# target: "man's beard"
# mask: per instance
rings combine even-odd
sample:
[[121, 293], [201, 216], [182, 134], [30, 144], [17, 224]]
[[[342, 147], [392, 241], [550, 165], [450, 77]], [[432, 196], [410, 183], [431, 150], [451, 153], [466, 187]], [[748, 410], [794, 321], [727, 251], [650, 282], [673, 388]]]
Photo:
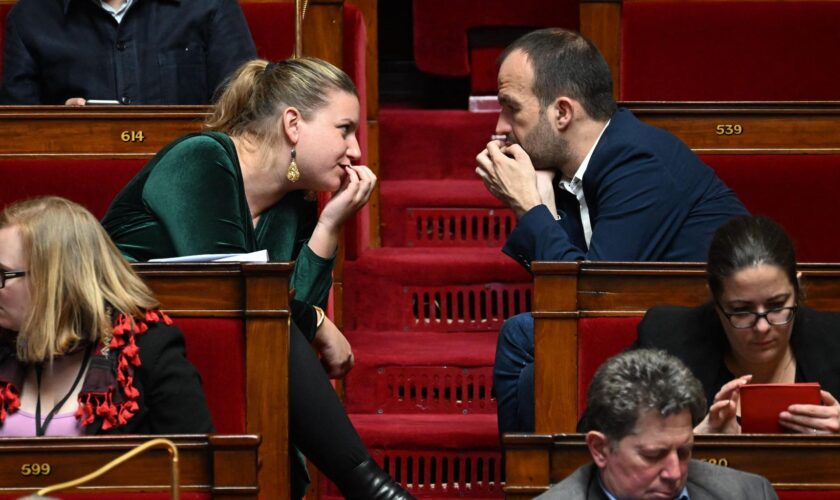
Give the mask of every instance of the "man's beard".
[[527, 136], [523, 137], [519, 144], [529, 156], [535, 169], [540, 170], [560, 170], [570, 158], [570, 150], [568, 142], [565, 138], [558, 136], [552, 129], [544, 112], [541, 112], [538, 124]]

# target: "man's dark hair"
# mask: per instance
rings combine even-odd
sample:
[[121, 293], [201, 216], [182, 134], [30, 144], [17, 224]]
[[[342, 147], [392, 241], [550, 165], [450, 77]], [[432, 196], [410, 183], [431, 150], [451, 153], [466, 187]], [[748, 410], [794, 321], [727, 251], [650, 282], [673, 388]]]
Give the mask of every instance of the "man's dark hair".
[[596, 372], [587, 392], [587, 429], [603, 432], [612, 443], [616, 443], [633, 432], [638, 420], [643, 413], [652, 411], [664, 418], [689, 409], [694, 427], [705, 417], [706, 403], [702, 384], [679, 359], [661, 350], [639, 349], [625, 352], [608, 359]]
[[796, 259], [794, 245], [790, 238], [780, 225], [766, 216], [743, 216], [734, 218], [718, 228], [713, 236], [709, 251], [707, 266], [708, 283], [713, 296], [718, 299], [723, 290], [723, 281], [744, 268], [761, 264], [777, 266], [784, 271], [791, 283], [798, 299], [800, 291], [796, 273]]
[[520, 50], [526, 54], [534, 72], [534, 86], [532, 90], [543, 108], [549, 105], [559, 96], [564, 95], [579, 101], [587, 113], [594, 119], [603, 121], [607, 120], [615, 113], [617, 106], [612, 94], [612, 80], [609, 66], [593, 43], [577, 32], [556, 28], [548, 28], [531, 32], [519, 38], [506, 48], [499, 58], [500, 63], [513, 51]]

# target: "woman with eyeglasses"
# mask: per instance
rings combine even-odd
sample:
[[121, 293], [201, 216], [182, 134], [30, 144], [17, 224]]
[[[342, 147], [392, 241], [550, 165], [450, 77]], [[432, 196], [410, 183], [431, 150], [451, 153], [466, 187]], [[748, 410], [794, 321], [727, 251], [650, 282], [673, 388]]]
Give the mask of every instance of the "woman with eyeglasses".
[[159, 302], [122, 257], [94, 216], [81, 206], [63, 198], [49, 197], [14, 203], [0, 213], [0, 436], [70, 436], [92, 434], [161, 434], [213, 432], [213, 427], [197, 370], [186, 360], [183, 335], [159, 309]]
[[822, 388], [822, 405], [793, 405], [780, 414], [780, 424], [794, 433], [840, 433], [840, 405], [834, 395], [840, 394], [840, 314], [820, 312], [803, 306], [793, 242], [780, 226], [767, 217], [753, 216], [732, 219], [717, 230], [710, 245], [707, 267], [708, 285], [713, 300], [699, 308], [655, 307], [648, 311], [638, 328], [638, 338], [635, 347], [654, 347], [664, 349], [682, 359], [703, 384], [711, 410], [694, 431], [701, 433], [740, 433], [740, 427], [737, 421], [739, 388], [746, 383], [773, 383], [818, 382]]

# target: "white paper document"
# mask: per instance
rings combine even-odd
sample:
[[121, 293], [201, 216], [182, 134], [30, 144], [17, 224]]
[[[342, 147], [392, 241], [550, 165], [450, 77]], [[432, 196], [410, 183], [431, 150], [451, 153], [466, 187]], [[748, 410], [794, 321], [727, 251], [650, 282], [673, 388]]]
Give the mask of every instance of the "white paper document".
[[267, 250], [263, 249], [255, 252], [234, 254], [205, 254], [184, 256], [168, 258], [151, 259], [147, 262], [154, 263], [175, 263], [179, 262], [183, 263], [196, 262], [245, 262], [264, 263], [268, 262], [268, 257]]

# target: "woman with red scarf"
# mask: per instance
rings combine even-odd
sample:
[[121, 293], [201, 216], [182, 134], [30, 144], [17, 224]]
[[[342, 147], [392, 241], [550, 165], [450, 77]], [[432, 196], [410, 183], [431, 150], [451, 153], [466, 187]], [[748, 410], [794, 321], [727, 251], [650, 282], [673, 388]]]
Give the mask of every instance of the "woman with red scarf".
[[159, 309], [159, 302], [122, 257], [96, 219], [84, 208], [63, 198], [47, 197], [16, 203], [6, 208], [0, 217], [0, 422], [0, 436], [67, 436], [91, 434], [161, 434], [213, 432], [213, 427], [197, 370], [186, 360], [183, 335]]

